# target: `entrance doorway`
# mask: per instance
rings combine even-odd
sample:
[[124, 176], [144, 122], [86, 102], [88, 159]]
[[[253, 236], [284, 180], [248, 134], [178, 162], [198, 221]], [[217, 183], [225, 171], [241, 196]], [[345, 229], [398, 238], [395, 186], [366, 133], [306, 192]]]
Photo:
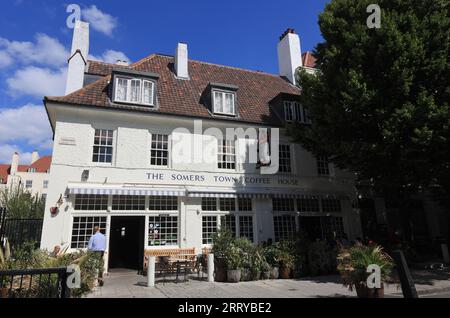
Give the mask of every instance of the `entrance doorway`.
[[109, 268], [125, 268], [141, 270], [143, 268], [144, 246], [145, 216], [113, 216], [111, 219], [110, 235], [109, 250]]

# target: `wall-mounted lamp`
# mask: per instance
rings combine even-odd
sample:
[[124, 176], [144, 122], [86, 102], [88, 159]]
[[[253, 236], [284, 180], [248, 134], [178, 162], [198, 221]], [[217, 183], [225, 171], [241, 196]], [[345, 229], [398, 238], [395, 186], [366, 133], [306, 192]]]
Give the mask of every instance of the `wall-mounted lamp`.
[[81, 177], [81, 181], [85, 182], [88, 181], [89, 177], [89, 170], [83, 170]]

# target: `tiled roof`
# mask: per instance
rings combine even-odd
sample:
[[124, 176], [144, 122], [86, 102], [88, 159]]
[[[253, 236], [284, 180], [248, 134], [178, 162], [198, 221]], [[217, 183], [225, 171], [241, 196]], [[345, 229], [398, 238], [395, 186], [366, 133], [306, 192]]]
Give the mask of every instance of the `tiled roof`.
[[0, 164], [0, 184], [6, 184], [10, 166], [9, 164]]
[[32, 164], [27, 168], [35, 168], [37, 173], [43, 173], [47, 172], [50, 168], [52, 159], [52, 156], [44, 156], [37, 160]]
[[114, 67], [115, 68], [122, 68], [127, 69], [130, 67], [115, 65], [117, 64], [113, 64], [97, 61], [89, 60], [87, 65], [86, 74], [96, 75], [101, 76], [105, 76], [110, 75]]
[[[46, 173], [50, 168], [52, 157], [50, 156], [45, 156], [32, 163], [34, 164], [28, 165], [19, 165], [18, 168], [18, 172], [27, 172], [29, 168], [35, 168], [37, 173]], [[10, 164], [0, 164], [0, 178], [2, 181], [0, 184], [6, 184], [7, 182], [8, 175], [10, 174], [10, 170], [11, 166]]]
[[315, 68], [316, 62], [317, 59], [313, 56], [312, 52], [308, 51], [306, 51], [306, 52], [302, 54], [302, 62], [303, 66], [313, 68]]
[[106, 76], [66, 96], [60, 97], [45, 97], [47, 101], [81, 105], [113, 108], [189, 116], [211, 118], [215, 117], [208, 110], [202, 97], [209, 83], [220, 83], [238, 86], [237, 95], [238, 117], [231, 120], [240, 120], [248, 122], [281, 125], [280, 121], [272, 112], [269, 106], [269, 102], [281, 93], [299, 94], [299, 89], [293, 86], [284, 79], [276, 75], [207, 63], [193, 60], [189, 60], [189, 80], [176, 79], [173, 69], [174, 57], [154, 54], [129, 66], [128, 68], [137, 71], [156, 73], [160, 76], [157, 83], [157, 92], [158, 108], [155, 110], [148, 107], [113, 103], [108, 96], [108, 87], [111, 76], [111, 71], [116, 65], [94, 62], [90, 62], [88, 71]]

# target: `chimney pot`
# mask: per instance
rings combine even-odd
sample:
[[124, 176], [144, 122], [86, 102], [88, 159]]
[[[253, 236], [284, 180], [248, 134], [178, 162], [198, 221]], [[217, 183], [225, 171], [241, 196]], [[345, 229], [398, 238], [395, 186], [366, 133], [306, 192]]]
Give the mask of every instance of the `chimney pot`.
[[129, 65], [127, 61], [121, 60], [117, 60], [116, 63], [116, 65], [124, 66], [128, 66]]

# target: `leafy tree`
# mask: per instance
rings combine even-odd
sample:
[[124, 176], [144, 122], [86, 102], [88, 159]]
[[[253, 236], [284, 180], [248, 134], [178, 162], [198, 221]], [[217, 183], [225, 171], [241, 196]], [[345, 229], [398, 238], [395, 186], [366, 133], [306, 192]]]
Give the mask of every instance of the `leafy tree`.
[[332, 0], [318, 18], [324, 42], [317, 45], [314, 54], [317, 58], [318, 73], [311, 75], [301, 70], [297, 74], [302, 91], [302, 103], [309, 108], [314, 123], [310, 127], [298, 125], [289, 127], [294, 137], [315, 154], [327, 154], [336, 166], [356, 172], [360, 180], [370, 180], [376, 189], [396, 194], [416, 192], [432, 186], [447, 198], [450, 191], [450, 134], [449, 39], [450, 21], [448, 0], [377, 0], [381, 10], [381, 28], [367, 28], [366, 21], [369, 15], [365, 10], [372, 0]]
[[34, 195], [29, 191], [24, 188], [23, 184], [19, 184], [0, 190], [0, 206], [6, 208], [7, 212], [7, 217], [12, 218], [43, 218], [44, 214], [45, 206], [45, 200], [37, 194]]

